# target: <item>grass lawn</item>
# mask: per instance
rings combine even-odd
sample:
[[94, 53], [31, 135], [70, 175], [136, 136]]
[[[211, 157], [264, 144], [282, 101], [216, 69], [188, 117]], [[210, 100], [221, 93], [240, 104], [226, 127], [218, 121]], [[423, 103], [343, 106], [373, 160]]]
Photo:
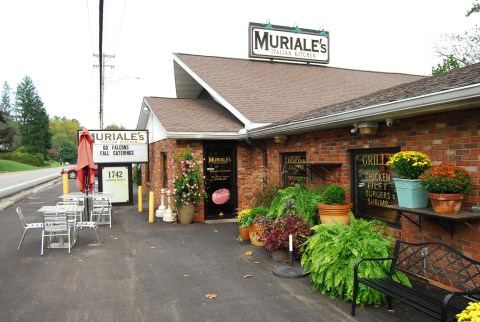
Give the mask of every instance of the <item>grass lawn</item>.
[[21, 171], [39, 169], [39, 167], [24, 164], [13, 161], [0, 159], [0, 173], [3, 172], [10, 172]]

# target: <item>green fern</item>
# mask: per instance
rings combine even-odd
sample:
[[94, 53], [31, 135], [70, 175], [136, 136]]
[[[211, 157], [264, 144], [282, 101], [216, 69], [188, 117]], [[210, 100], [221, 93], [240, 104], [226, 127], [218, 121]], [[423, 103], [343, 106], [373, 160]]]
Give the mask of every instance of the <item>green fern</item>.
[[[331, 225], [317, 225], [312, 228], [315, 232], [302, 246], [302, 255], [301, 263], [306, 272], [310, 272], [313, 283], [313, 289], [324, 294], [329, 294], [331, 298], [341, 298], [347, 301], [351, 301], [353, 297], [353, 282], [354, 264], [361, 258], [391, 257], [393, 249], [393, 237], [387, 234], [386, 224], [377, 220], [370, 220], [356, 219], [351, 215], [350, 225], [335, 224]], [[385, 277], [388, 273], [390, 261], [368, 261], [359, 266], [359, 277]], [[360, 283], [357, 299], [357, 304], [361, 306], [368, 304], [376, 307], [385, 302], [385, 295]], [[395, 272], [394, 279], [405, 285], [410, 285], [408, 278], [400, 272]]]

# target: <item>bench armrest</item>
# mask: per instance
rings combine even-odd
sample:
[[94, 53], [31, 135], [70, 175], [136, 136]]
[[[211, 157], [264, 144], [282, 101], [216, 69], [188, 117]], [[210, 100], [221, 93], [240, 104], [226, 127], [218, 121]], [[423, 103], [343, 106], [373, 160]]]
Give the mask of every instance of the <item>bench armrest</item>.
[[458, 296], [473, 295], [480, 294], [480, 289], [476, 289], [472, 291], [456, 292], [455, 292], [448, 294], [445, 296], [442, 302], [442, 318], [444, 317], [446, 320], [447, 314], [447, 308], [449, 303], [451, 299]]
[[354, 266], [354, 279], [356, 279], [358, 274], [358, 268], [362, 262], [369, 261], [378, 261], [395, 260], [395, 258], [394, 257], [391, 257], [387, 258], [363, 258], [357, 261]]

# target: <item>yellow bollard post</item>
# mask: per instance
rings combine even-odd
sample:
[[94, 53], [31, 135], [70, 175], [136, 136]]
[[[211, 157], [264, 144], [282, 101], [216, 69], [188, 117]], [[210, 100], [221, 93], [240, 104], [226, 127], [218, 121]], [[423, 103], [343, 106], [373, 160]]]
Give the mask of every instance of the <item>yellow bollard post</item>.
[[152, 190], [149, 195], [149, 223], [153, 223], [154, 221], [154, 193]]
[[140, 214], [143, 210], [143, 206], [142, 201], [143, 203], [143, 197], [142, 186], [138, 186], [138, 211]]
[[63, 194], [65, 195], [69, 194], [69, 189], [68, 174], [64, 174], [62, 175], [63, 177]]

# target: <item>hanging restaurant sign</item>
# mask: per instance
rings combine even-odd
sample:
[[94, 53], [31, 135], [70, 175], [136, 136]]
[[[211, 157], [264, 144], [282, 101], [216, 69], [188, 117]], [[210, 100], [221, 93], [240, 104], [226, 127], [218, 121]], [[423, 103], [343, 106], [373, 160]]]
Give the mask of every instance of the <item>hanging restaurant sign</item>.
[[266, 24], [249, 23], [249, 57], [256, 58], [260, 58], [286, 60], [325, 64], [329, 63], [329, 32], [322, 30], [301, 29], [297, 27], [289, 27]]
[[148, 162], [148, 131], [142, 130], [88, 130], [93, 139], [93, 159], [96, 164], [107, 163], [141, 163]]

